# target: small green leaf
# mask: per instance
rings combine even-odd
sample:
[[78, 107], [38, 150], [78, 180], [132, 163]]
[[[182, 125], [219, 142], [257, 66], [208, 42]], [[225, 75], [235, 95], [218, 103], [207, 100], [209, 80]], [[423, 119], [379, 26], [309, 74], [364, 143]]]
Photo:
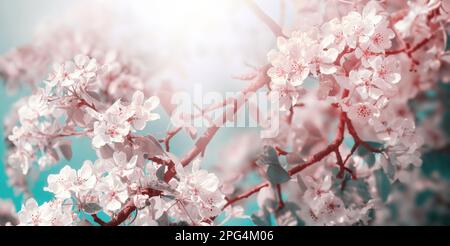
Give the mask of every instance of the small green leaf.
[[[363, 156], [369, 153], [369, 150], [365, 147], [362, 145], [361, 144], [358, 148], [357, 152], [359, 156]], [[375, 149], [380, 149], [384, 146], [380, 143], [374, 142], [366, 142], [368, 145]]]
[[269, 166], [267, 170], [267, 176], [269, 180], [272, 184], [281, 184], [286, 182], [290, 180], [290, 177], [288, 173], [284, 168], [279, 165], [278, 166], [274, 165], [273, 166]]
[[375, 171], [374, 176], [375, 174], [376, 181], [376, 185], [378, 193], [383, 202], [387, 202], [386, 201], [390, 193], [391, 188], [391, 184], [389, 179], [385, 173], [382, 169], [378, 169], [380, 170]]
[[157, 169], [156, 174], [157, 178], [160, 180], [164, 180], [165, 168], [165, 167], [166, 166], [162, 165]]
[[396, 168], [395, 166], [390, 159], [381, 159], [385, 161], [384, 163], [383, 161], [382, 167], [385, 173], [389, 179], [391, 183], [394, 182], [396, 175]]
[[263, 150], [256, 162], [257, 162], [257, 164], [267, 168], [266, 171], [267, 179], [273, 184], [279, 184], [287, 182], [290, 178], [290, 177], [286, 170], [281, 166], [277, 153], [277, 151], [271, 146], [266, 145]]

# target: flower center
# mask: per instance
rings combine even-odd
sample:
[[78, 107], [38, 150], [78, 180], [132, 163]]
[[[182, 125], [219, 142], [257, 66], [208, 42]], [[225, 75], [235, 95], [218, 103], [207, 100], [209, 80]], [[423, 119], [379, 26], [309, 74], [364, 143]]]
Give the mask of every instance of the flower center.
[[362, 105], [358, 107], [357, 112], [358, 116], [360, 116], [362, 118], [367, 118], [371, 116], [372, 114], [372, 110], [366, 105]]

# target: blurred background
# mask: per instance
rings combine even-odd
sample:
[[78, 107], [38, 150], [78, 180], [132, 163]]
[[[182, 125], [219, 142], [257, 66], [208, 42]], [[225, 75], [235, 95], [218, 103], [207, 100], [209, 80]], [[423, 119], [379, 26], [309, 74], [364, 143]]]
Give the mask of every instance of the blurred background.
[[[14, 48], [34, 41], [35, 35], [43, 28], [68, 21], [75, 29], [81, 23], [101, 22], [103, 17], [113, 13], [115, 19], [111, 27], [121, 42], [129, 43], [137, 52], [143, 52], [152, 59], [152, 69], [155, 73], [148, 83], [157, 86], [168, 81], [176, 88], [192, 94], [193, 85], [201, 84], [204, 91], [235, 92], [246, 86], [248, 82], [232, 78], [250, 72], [251, 68], [267, 64], [266, 54], [275, 45], [275, 39], [270, 31], [241, 0], [135, 0], [131, 1], [119, 0], [109, 1], [76, 0], [42, 0], [38, 1], [26, 0], [0, 0], [0, 54], [4, 54]], [[48, 174], [57, 173], [62, 166], [68, 164], [77, 168], [87, 159], [96, 160], [95, 154], [88, 139], [74, 139], [73, 158], [70, 162], [64, 161], [39, 174], [34, 175], [35, 180], [31, 184], [31, 192], [39, 204], [52, 199], [52, 194], [44, 191]], [[450, 150], [448, 146], [442, 149], [429, 152], [423, 156], [424, 162], [421, 172], [426, 176], [432, 178], [438, 174], [440, 179], [450, 180]], [[220, 154], [226, 144], [245, 130], [236, 128], [223, 128], [208, 147], [204, 165], [211, 168], [220, 161]], [[5, 143], [0, 140], [0, 199], [12, 200], [16, 210], [20, 210], [23, 199], [22, 194], [15, 193], [9, 185], [4, 169]], [[289, 5], [292, 1], [258, 0], [258, 5], [271, 17], [288, 29], [293, 13], [283, 13], [283, 6]], [[23, 88], [10, 93], [0, 81], [0, 122], [5, 122], [14, 102], [31, 93], [30, 88]], [[450, 137], [450, 85], [440, 84], [437, 91], [432, 91], [422, 96], [430, 100], [440, 100], [446, 110], [442, 127]], [[171, 150], [174, 154], [181, 156], [192, 147], [193, 141], [186, 133], [182, 133], [173, 138]], [[162, 137], [168, 128], [169, 117], [160, 109], [161, 118], [148, 131], [157, 137]], [[429, 213], [429, 223], [450, 225], [450, 204], [443, 204], [448, 208], [443, 212]], [[429, 193], [418, 194], [416, 204], [420, 207], [429, 197]], [[228, 225], [253, 225], [250, 220], [233, 220]], [[258, 208], [255, 201], [245, 205], [249, 215]], [[260, 181], [259, 177], [251, 176], [244, 181], [251, 185]], [[427, 111], [423, 109], [417, 117], [419, 121], [427, 118]], [[304, 17], [305, 22], [314, 21], [314, 16]], [[4, 128], [0, 127], [0, 139], [4, 139]], [[247, 133], [257, 129], [245, 129]], [[112, 30], [104, 30], [106, 35]]]

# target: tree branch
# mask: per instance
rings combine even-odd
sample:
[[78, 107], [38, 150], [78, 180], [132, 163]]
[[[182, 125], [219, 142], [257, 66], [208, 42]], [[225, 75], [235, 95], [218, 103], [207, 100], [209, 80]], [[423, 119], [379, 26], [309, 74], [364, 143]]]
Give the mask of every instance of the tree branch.
[[[241, 92], [243, 96], [243, 100], [239, 100], [235, 99], [236, 103], [231, 112], [224, 111], [223, 115], [216, 120], [213, 126], [209, 127], [205, 132], [202, 137], [199, 138], [195, 144], [195, 145], [185, 156], [181, 161], [182, 166], [186, 166], [200, 154], [204, 151], [206, 147], [215, 135], [222, 125], [226, 123], [229, 119], [229, 112], [234, 116], [240, 108], [246, 103], [248, 99], [248, 95], [255, 92], [259, 89], [263, 87], [269, 80], [267, 76], [267, 71], [270, 65], [267, 65], [262, 68], [257, 77], [252, 84], [251, 84]], [[166, 181], [170, 181], [170, 179], [174, 177], [176, 173], [174, 165], [168, 169], [165, 175]]]
[[346, 118], [347, 126], [349, 133], [353, 138], [355, 142], [355, 145], [361, 145], [365, 147], [368, 150], [375, 153], [381, 153], [384, 151], [381, 149], [377, 149], [371, 146], [366, 142], [360, 138], [355, 129], [350, 119]]
[[[338, 126], [338, 132], [336, 137], [334, 141], [323, 150], [313, 155], [304, 163], [296, 166], [288, 171], [288, 175], [292, 176], [300, 172], [310, 166], [321, 161], [324, 158], [337, 149], [342, 143], [344, 138], [345, 128], [345, 124], [347, 117], [345, 112], [341, 112], [339, 121]], [[235, 203], [236, 202], [249, 197], [254, 194], [260, 191], [261, 189], [270, 185], [268, 181], [258, 185], [246, 192], [234, 198], [229, 200], [225, 205], [222, 210]]]
[[182, 127], [178, 127], [173, 130], [167, 132], [167, 136], [163, 139], [159, 140], [160, 143], [164, 143], [165, 144], [165, 148], [168, 153], [170, 150], [170, 140], [177, 134], [181, 131]]

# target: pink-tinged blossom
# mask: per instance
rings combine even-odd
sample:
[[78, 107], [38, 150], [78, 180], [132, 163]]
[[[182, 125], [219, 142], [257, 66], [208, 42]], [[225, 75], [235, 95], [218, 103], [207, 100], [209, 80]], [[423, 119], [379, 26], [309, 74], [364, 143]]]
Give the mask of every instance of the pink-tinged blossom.
[[[403, 38], [412, 35], [415, 30], [414, 25], [419, 25], [426, 30], [423, 32], [428, 31], [428, 27], [422, 23], [426, 20], [427, 14], [434, 9], [438, 7], [441, 1], [437, 0], [425, 1], [427, 0], [419, 0], [417, 1], [408, 1], [407, 3], [409, 8], [406, 16], [399, 21], [394, 25], [395, 28], [400, 34]], [[441, 2], [446, 2], [445, 0]]]
[[286, 84], [288, 83], [293, 86], [301, 85], [310, 73], [309, 62], [305, 56], [305, 51], [302, 42], [306, 41], [308, 38], [294, 33], [292, 38], [287, 40], [287, 39], [280, 37], [277, 42], [279, 51], [273, 50], [268, 54], [268, 60], [274, 66], [268, 70], [268, 75], [271, 77], [274, 84]]
[[59, 174], [53, 174], [49, 175], [47, 180], [48, 182], [48, 186], [44, 189], [47, 191], [51, 192], [55, 194], [55, 197], [62, 199], [66, 199], [71, 197], [71, 190], [73, 186], [73, 182], [74, 182], [77, 176], [77, 172], [69, 166], [64, 166], [61, 170]]
[[144, 129], [147, 122], [159, 119], [159, 115], [152, 112], [159, 104], [159, 99], [156, 97], [151, 97], [145, 101], [143, 93], [137, 90], [134, 94], [130, 105], [125, 106], [120, 99], [117, 101], [103, 113], [99, 113], [89, 108], [88, 111], [97, 121], [94, 122], [94, 126], [92, 143], [94, 147], [99, 148], [108, 144], [117, 143], [123, 143], [125, 139], [132, 130], [140, 130]]
[[447, 139], [445, 131], [441, 128], [439, 126], [442, 122], [442, 117], [440, 116], [435, 116], [428, 119], [426, 119], [418, 128], [418, 132], [424, 139], [424, 144], [429, 148], [433, 149], [437, 149], [444, 148], [448, 143], [448, 139]]
[[19, 216], [19, 220], [21, 225], [33, 225], [35, 226], [45, 224], [46, 220], [45, 216], [40, 209], [39, 206], [35, 200], [31, 198], [26, 201], [18, 215]]
[[449, 52], [445, 52], [437, 47], [433, 46], [425, 52], [421, 58], [423, 62], [420, 64], [418, 69], [421, 74], [434, 73], [434, 72], [439, 70], [443, 62], [450, 63], [450, 57]]
[[379, 6], [375, 1], [370, 1], [364, 8], [362, 13], [356, 12], [351, 12], [347, 15], [342, 18], [343, 32], [346, 39], [347, 44], [352, 48], [356, 48], [360, 43], [368, 43], [375, 30], [375, 26], [382, 21], [383, 17], [377, 13]]
[[153, 220], [151, 212], [147, 209], [142, 209], [137, 215], [135, 221], [134, 219], [133, 225], [138, 226], [158, 226], [158, 222], [154, 219]]
[[50, 87], [54, 87], [58, 85], [60, 86], [67, 87], [73, 85], [75, 82], [76, 77], [75, 72], [75, 65], [73, 61], [68, 61], [61, 64], [57, 64], [53, 65], [53, 73], [50, 74], [47, 80], [48, 81], [47, 83]]
[[222, 225], [229, 221], [231, 219], [251, 219], [251, 217], [250, 216], [245, 214], [245, 211], [243, 207], [241, 206], [228, 206], [224, 211], [226, 215], [226, 218], [223, 220], [222, 221], [220, 225]]
[[84, 91], [82, 90], [91, 91], [95, 91], [99, 85], [95, 85], [97, 77], [96, 78], [99, 68], [97, 62], [95, 58], [91, 58], [85, 55], [80, 54], [74, 57], [73, 61], [73, 65], [75, 68], [73, 72], [69, 75], [71, 83], [70, 86], [75, 89], [75, 94], [78, 91]]
[[14, 167], [19, 168], [22, 174], [27, 174], [31, 167], [34, 159], [34, 156], [31, 152], [30, 154], [31, 150], [26, 152], [24, 149], [17, 149], [9, 153], [7, 160], [9, 164], [10, 165]]
[[42, 78], [41, 76], [47, 74], [47, 67], [42, 65], [48, 63], [50, 59], [46, 56], [46, 52], [41, 49], [36, 48], [33, 44], [27, 44], [23, 46], [15, 48], [0, 57], [0, 78], [5, 80], [7, 89], [11, 92], [15, 92], [25, 83], [33, 84], [39, 82]]
[[379, 81], [373, 79], [373, 71], [366, 69], [362, 69], [360, 70], [354, 70], [350, 72], [350, 81], [355, 84], [355, 88], [358, 93], [361, 97], [361, 98], [365, 100], [369, 98], [376, 100], [383, 94], [383, 89], [385, 89], [384, 84], [378, 84]]
[[92, 162], [86, 160], [79, 170], [75, 170], [68, 166], [62, 168], [59, 174], [52, 174], [48, 176], [48, 186], [44, 190], [54, 193], [56, 198], [62, 199], [66, 199], [72, 197], [72, 194], [78, 195], [80, 192], [89, 191], [95, 187], [97, 179], [94, 174], [93, 169]]
[[333, 40], [330, 46], [331, 47], [335, 48], [339, 53], [343, 51], [345, 49], [346, 43], [346, 42], [343, 31], [343, 27], [338, 18], [335, 18], [325, 23], [321, 26], [321, 30], [324, 35], [325, 35], [325, 39]]
[[20, 221], [19, 225], [26, 226], [67, 226], [71, 225], [74, 221], [73, 213], [70, 206], [66, 206], [61, 201], [55, 200], [47, 202], [40, 206], [37, 203], [32, 197], [26, 201], [18, 215]]
[[364, 207], [355, 209], [346, 207], [342, 199], [332, 192], [332, 181], [330, 175], [326, 175], [323, 180], [319, 180], [311, 176], [302, 177], [302, 182], [305, 186], [306, 190], [303, 195], [303, 200], [304, 205], [301, 209], [299, 215], [304, 220], [307, 225], [351, 225], [358, 222], [366, 215], [368, 210]]
[[335, 37], [331, 35], [323, 37], [320, 43], [314, 44], [308, 47], [305, 47], [306, 51], [305, 55], [310, 64], [310, 70], [313, 75], [317, 77], [319, 73], [326, 75], [334, 74], [337, 70], [337, 67], [333, 64], [339, 54], [338, 50], [333, 47]]
[[126, 154], [123, 152], [114, 152], [112, 161], [113, 163], [113, 169], [114, 173], [115, 173], [121, 177], [127, 177], [131, 175], [132, 175], [135, 170], [136, 165], [138, 156], [137, 155], [133, 156], [128, 162]]
[[397, 143], [401, 134], [400, 130], [404, 120], [407, 120], [403, 118], [397, 118], [395, 119], [382, 119], [374, 121], [374, 129], [376, 132], [377, 137], [381, 140], [384, 141], [389, 144], [394, 145]]
[[372, 123], [374, 119], [376, 119], [379, 115], [379, 110], [373, 105], [369, 103], [356, 103], [358, 104], [354, 104], [349, 107], [347, 112], [348, 116], [353, 122], [363, 124]]
[[72, 189], [75, 193], [85, 191], [89, 191], [95, 187], [97, 180], [96, 176], [95, 175], [93, 165], [91, 161], [85, 161], [81, 168], [78, 170], [74, 182]]
[[75, 62], [76, 70], [75, 75], [78, 77], [83, 79], [87, 81], [96, 76], [97, 67], [97, 63], [96, 58], [92, 59], [85, 55], [78, 55], [74, 57], [74, 64]]
[[19, 117], [21, 123], [24, 124], [31, 123], [36, 120], [41, 116], [43, 116], [52, 112], [47, 102], [47, 98], [44, 95], [44, 91], [40, 90], [35, 94], [30, 96], [28, 99], [26, 104], [19, 108]]
[[148, 195], [141, 195], [139, 194], [133, 197], [133, 202], [136, 207], [141, 209], [147, 206], [147, 202], [149, 199]]
[[372, 52], [379, 53], [389, 49], [392, 45], [392, 41], [391, 40], [395, 37], [395, 33], [392, 29], [388, 27], [389, 23], [388, 21], [384, 20], [379, 23], [378, 23], [375, 28], [374, 33], [372, 34], [368, 43], [368, 49]]
[[126, 185], [117, 177], [110, 174], [100, 179], [97, 189], [101, 193], [100, 198], [100, 203], [102, 207], [111, 212], [115, 212], [121, 208], [123, 203], [128, 199], [128, 193]]
[[400, 65], [399, 61], [395, 58], [391, 56], [387, 57], [388, 58], [383, 59], [380, 57], [376, 57], [375, 59], [371, 60], [370, 65], [371, 67], [374, 71], [374, 80], [378, 80], [378, 83], [384, 83], [387, 85], [393, 85], [399, 83], [401, 78], [400, 71]]
[[283, 111], [287, 111], [293, 106], [297, 104], [300, 100], [301, 96], [305, 94], [305, 90], [303, 88], [295, 87], [287, 83], [288, 84], [277, 84], [273, 83], [271, 86], [271, 90], [269, 95], [270, 97], [278, 99], [279, 101], [280, 110]]
[[217, 176], [204, 170], [200, 169], [201, 160], [198, 159], [194, 161], [191, 171], [181, 169], [177, 168], [180, 178], [180, 182], [172, 182], [172, 186], [174, 186], [180, 197], [179, 199], [184, 202], [188, 203], [195, 207], [194, 211], [201, 218], [209, 218], [218, 215], [221, 211], [221, 207], [226, 203], [224, 195], [220, 192], [219, 187], [220, 182]]
[[[424, 141], [422, 137], [415, 134], [415, 123], [410, 119], [404, 119], [401, 123], [397, 130], [399, 135], [397, 143], [394, 144], [387, 147], [388, 161], [396, 167], [398, 173], [403, 170], [407, 169], [411, 165], [417, 167], [421, 166], [422, 162], [420, 149], [423, 147]], [[400, 180], [403, 182], [406, 180]], [[398, 174], [396, 177], [399, 178]]]

